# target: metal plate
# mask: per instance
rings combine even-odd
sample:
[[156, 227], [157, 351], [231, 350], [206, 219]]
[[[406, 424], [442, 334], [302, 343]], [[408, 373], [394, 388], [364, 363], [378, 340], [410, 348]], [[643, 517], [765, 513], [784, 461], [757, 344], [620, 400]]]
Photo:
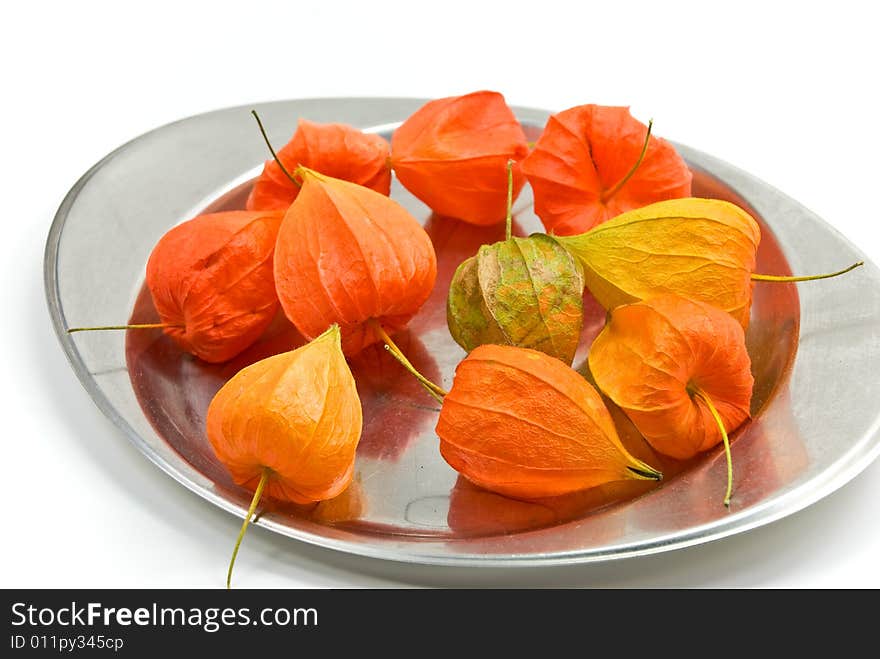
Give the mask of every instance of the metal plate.
[[[844, 278], [801, 285], [757, 283], [748, 339], [756, 382], [752, 421], [737, 434], [733, 446], [735, 489], [730, 511], [720, 504], [726, 475], [723, 455], [717, 449], [687, 463], [662, 462], [669, 478], [649, 492], [643, 486], [613, 485], [562, 498], [529, 503], [510, 500], [472, 487], [447, 466], [437, 451], [436, 406], [381, 351], [367, 352], [351, 362], [364, 400], [365, 434], [360, 444], [354, 485], [336, 500], [312, 506], [268, 506], [255, 523], [300, 540], [354, 554], [428, 564], [504, 566], [590, 562], [652, 553], [708, 541], [759, 526], [803, 508], [850, 480], [880, 453], [880, 270], [870, 263]], [[181, 353], [157, 331], [66, 335], [66, 327], [148, 319], [155, 312], [142, 287], [144, 265], [153, 246], [167, 229], [205, 209], [239, 208], [267, 153], [246, 106], [191, 117], [149, 132], [112, 152], [79, 180], [62, 203], [48, 236], [44, 268], [48, 304], [57, 335], [77, 375], [98, 406], [149, 459], [182, 484], [222, 508], [243, 518], [250, 495], [234, 485], [214, 458], [204, 436], [203, 418], [211, 396], [239, 367], [266, 354], [294, 347], [300, 338], [280, 317], [260, 343], [230, 364], [212, 367]], [[695, 173], [694, 195], [726, 198], [745, 207], [763, 222], [758, 271], [810, 273], [833, 270], [865, 257], [819, 218], [772, 187], [723, 162], [685, 146], [676, 145]], [[445, 294], [455, 266], [484, 243], [500, 239], [502, 228], [478, 228], [435, 216], [394, 182], [392, 194], [424, 222], [438, 253], [439, 271], [436, 292], [399, 340], [414, 362], [447, 387], [463, 352], [452, 342], [445, 325]], [[275, 145], [290, 138], [298, 118], [347, 123], [386, 135], [425, 101], [418, 99], [299, 99], [257, 105]], [[539, 230], [527, 188], [515, 207], [519, 234]], [[513, 108], [533, 140], [547, 119], [545, 110]], [[587, 297], [587, 321], [578, 364], [605, 314]], [[635, 453], [649, 450], [619, 414], [622, 436]]]

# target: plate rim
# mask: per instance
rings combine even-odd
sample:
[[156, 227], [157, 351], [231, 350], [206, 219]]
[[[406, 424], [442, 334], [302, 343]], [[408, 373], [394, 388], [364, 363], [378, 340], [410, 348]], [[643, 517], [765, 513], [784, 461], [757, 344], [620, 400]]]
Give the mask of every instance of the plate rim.
[[[259, 518], [252, 524], [315, 546], [373, 559], [431, 566], [490, 567], [524, 567], [594, 563], [645, 556], [703, 544], [761, 527], [798, 512], [832, 493], [857, 476], [880, 455], [880, 418], [879, 414], [866, 433], [828, 467], [787, 492], [714, 521], [642, 540], [580, 550], [576, 549], [546, 553], [517, 553], [490, 555], [471, 553], [446, 554], [400, 550], [383, 543], [358, 543], [280, 524], [268, 516]], [[404, 97], [320, 97], [288, 99], [226, 107], [192, 115], [158, 126], [124, 143], [100, 159], [79, 178], [66, 194], [54, 216], [46, 239], [43, 261], [44, 292], [49, 313], [57, 338], [76, 376], [99, 410], [152, 462], [173, 479], [202, 498], [243, 520], [247, 509], [197, 481], [158, 453], [126, 420], [103, 393], [85, 364], [71, 336], [67, 332], [57, 273], [59, 249], [68, 215], [79, 195], [95, 174], [111, 160], [135, 144], [174, 125], [214, 114], [305, 101], [319, 103], [355, 103], [367, 100], [390, 103], [424, 103], [431, 99]], [[716, 176], [716, 169], [725, 170], [753, 182], [778, 195], [788, 203], [805, 210], [809, 218], [861, 257], [868, 271], [877, 271], [865, 254], [834, 227], [789, 196], [744, 170], [700, 150], [672, 141], [688, 162]], [[553, 112], [533, 107], [511, 106], [518, 117], [544, 121]], [[526, 531], [515, 535], [521, 536], [535, 531]], [[416, 541], [405, 546], [420, 546]]]

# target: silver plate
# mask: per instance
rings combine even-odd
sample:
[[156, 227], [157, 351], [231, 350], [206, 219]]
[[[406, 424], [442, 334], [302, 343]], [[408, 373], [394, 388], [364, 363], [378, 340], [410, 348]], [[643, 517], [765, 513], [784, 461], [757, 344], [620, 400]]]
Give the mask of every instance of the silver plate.
[[[648, 554], [697, 544], [754, 528], [793, 513], [835, 490], [865, 468], [880, 450], [880, 271], [871, 263], [842, 279], [804, 284], [757, 284], [748, 340], [757, 382], [752, 420], [732, 443], [736, 478], [734, 499], [729, 512], [720, 503], [725, 477], [723, 456], [716, 450], [688, 464], [671, 468], [678, 473], [650, 492], [610, 487], [571, 497], [534, 503], [515, 502], [468, 486], [440, 458], [433, 428], [437, 410], [392, 365], [361, 362], [367, 431], [358, 456], [355, 486], [338, 501], [309, 507], [271, 507], [255, 523], [308, 543], [371, 557], [428, 564], [505, 566], [591, 562]], [[211, 368], [177, 351], [161, 334], [107, 333], [67, 335], [67, 326], [109, 324], [152, 313], [142, 289], [143, 269], [152, 246], [168, 228], [206, 208], [237, 207], [267, 154], [246, 106], [197, 115], [154, 130], [115, 150], [86, 173], [65, 198], [50, 229], [45, 252], [45, 284], [50, 312], [58, 337], [79, 379], [99, 407], [149, 459], [182, 484], [223, 509], [243, 518], [249, 494], [234, 486], [208, 449], [201, 425], [210, 395], [245, 361], [288, 346], [284, 326], [236, 364]], [[828, 271], [865, 258], [857, 249], [810, 211], [756, 178], [697, 150], [677, 145], [696, 174], [695, 193], [732, 199], [761, 217], [764, 233], [758, 264], [763, 271], [809, 273]], [[462, 351], [448, 338], [441, 306], [453, 265], [498, 237], [496, 229], [476, 230], [431, 214], [395, 183], [392, 194], [427, 224], [440, 258], [439, 287], [404, 339], [415, 360], [448, 386]], [[277, 146], [289, 139], [298, 117], [345, 123], [386, 134], [425, 101], [417, 99], [372, 98], [295, 100], [256, 105]], [[516, 205], [520, 233], [540, 229], [526, 192]], [[547, 111], [515, 107], [516, 114], [534, 138], [547, 119]], [[586, 337], [602, 323], [598, 310], [592, 306]]]

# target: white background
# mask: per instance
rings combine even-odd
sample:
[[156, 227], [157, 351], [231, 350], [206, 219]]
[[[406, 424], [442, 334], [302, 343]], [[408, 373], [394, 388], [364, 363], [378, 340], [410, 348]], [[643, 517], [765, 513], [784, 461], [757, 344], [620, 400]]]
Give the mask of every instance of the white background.
[[[0, 240], [2, 454], [3, 529], [0, 544], [0, 586], [222, 587], [229, 551], [240, 521], [185, 490], [142, 457], [97, 410], [72, 373], [51, 330], [42, 287], [42, 248], [55, 210], [77, 177], [114, 147], [143, 132], [178, 118], [225, 106], [294, 97], [391, 95], [437, 97], [486, 88], [501, 90], [510, 103], [558, 110], [586, 102], [631, 105], [639, 118], [654, 117], [656, 133], [706, 151], [757, 175], [817, 212], [880, 263], [879, 197], [880, 111], [877, 88], [880, 45], [871, 3], [755, 3], [689, 3], [483, 2], [294, 2], [6, 3], [0, 21], [0, 59], [3, 99], [0, 109], [0, 177], [4, 190]], [[429, 569], [344, 556], [306, 546], [256, 528], [250, 530], [235, 571], [240, 586], [557, 585], [609, 586], [880, 587], [879, 461], [849, 484], [802, 512], [764, 528], [698, 548], [600, 566], [520, 570]]]

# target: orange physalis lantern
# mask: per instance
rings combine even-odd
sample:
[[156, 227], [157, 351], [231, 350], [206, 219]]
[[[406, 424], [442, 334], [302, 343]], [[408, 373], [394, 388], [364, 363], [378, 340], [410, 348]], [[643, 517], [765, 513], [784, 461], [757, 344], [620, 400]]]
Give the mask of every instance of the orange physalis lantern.
[[727, 449], [727, 435], [749, 418], [753, 381], [743, 328], [731, 315], [713, 306], [673, 295], [664, 295], [650, 300], [618, 307], [611, 312], [609, 322], [592, 344], [589, 356], [590, 370], [599, 388], [622, 409], [655, 450], [678, 459], [687, 459], [724, 441]]
[[436, 276], [436, 259], [432, 244], [423, 228], [400, 204], [368, 188], [320, 174], [304, 167], [295, 170], [302, 180], [302, 189], [285, 216], [279, 232], [275, 257], [275, 283], [284, 313], [306, 338], [315, 337], [332, 324], [339, 324], [342, 335], [342, 346], [347, 355], [355, 354], [365, 346], [382, 339], [382, 332], [393, 333], [403, 328], [430, 295]]
[[[523, 129], [500, 93], [489, 91], [480, 91], [461, 96], [438, 99], [427, 103], [407, 119], [392, 135], [392, 166], [402, 185], [437, 213], [480, 225], [500, 223], [504, 220], [507, 201], [507, 164], [509, 160], [519, 161], [528, 154], [528, 146]], [[517, 196], [524, 183], [524, 178], [517, 163], [514, 168], [513, 197]]]
[[202, 215], [173, 228], [164, 235], [153, 249], [146, 268], [146, 281], [165, 333], [184, 349], [209, 362], [222, 362], [232, 358], [256, 341], [272, 320], [278, 309], [272, 269], [274, 247], [282, 215], [278, 212], [250, 211], [229, 211]]
[[535, 210], [548, 232], [558, 235], [571, 235], [581, 233], [623, 212], [658, 201], [690, 196], [692, 175], [684, 161], [668, 141], [649, 135], [649, 128], [631, 116], [628, 108], [594, 105], [581, 105], [551, 116], [533, 151], [523, 163], [522, 168], [533, 189]]
[[209, 406], [207, 417], [207, 435], [220, 461], [227, 467], [236, 483], [254, 490], [265, 469], [270, 471], [264, 492], [272, 498], [299, 503], [308, 503], [331, 498], [342, 492], [352, 478], [355, 452], [362, 427], [361, 408], [353, 377], [341, 352], [339, 328], [333, 327], [301, 348], [263, 359], [241, 370], [220, 389]]
[[209, 405], [206, 422], [208, 438], [218, 458], [229, 471], [236, 483], [255, 492], [233, 555], [233, 561], [246, 526], [263, 494], [275, 499], [303, 504], [330, 499], [340, 494], [352, 480], [356, 450], [362, 427], [362, 413], [355, 383], [341, 350], [339, 329], [334, 326], [309, 343], [295, 350], [266, 358], [241, 370], [220, 389]]
[[457, 367], [453, 386], [444, 398], [436, 430], [440, 440], [440, 451], [446, 461], [470, 481], [486, 489], [515, 498], [530, 499], [561, 495], [617, 480], [635, 479], [660, 480], [660, 473], [628, 453], [619, 440], [613, 421], [599, 394], [582, 376], [556, 358], [534, 350], [509, 346], [484, 345], [474, 349]]
[[[300, 119], [294, 137], [277, 152], [277, 157], [288, 171], [293, 171], [299, 166], [307, 167], [324, 174], [359, 184], [386, 195], [390, 192], [391, 172], [388, 162], [390, 151], [388, 142], [379, 135], [367, 134], [348, 125], [335, 123], [323, 124]], [[275, 159], [267, 161], [247, 200], [247, 209], [272, 210], [286, 210], [297, 196], [299, 188], [285, 173]]]

